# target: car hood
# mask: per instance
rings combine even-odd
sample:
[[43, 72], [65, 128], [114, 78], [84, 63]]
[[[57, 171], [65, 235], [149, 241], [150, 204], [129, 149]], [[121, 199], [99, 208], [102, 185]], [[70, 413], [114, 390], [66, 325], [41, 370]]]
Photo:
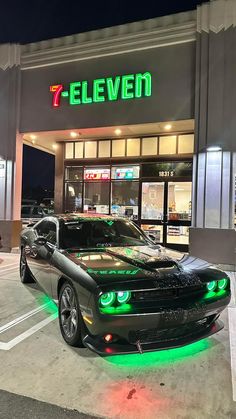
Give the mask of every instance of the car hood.
[[[169, 277], [179, 278], [178, 285], [181, 277], [191, 276], [191, 282], [199, 283], [199, 279], [197, 275], [193, 275], [193, 270], [200, 266], [206, 268], [207, 263], [198, 259], [188, 256], [176, 251], [168, 250], [159, 246], [138, 246], [134, 247], [111, 247], [104, 249], [85, 252], [71, 250], [67, 256], [83, 269], [96, 281], [98, 285], [125, 281], [146, 280], [161, 279]], [[196, 279], [193, 281], [193, 276]]]

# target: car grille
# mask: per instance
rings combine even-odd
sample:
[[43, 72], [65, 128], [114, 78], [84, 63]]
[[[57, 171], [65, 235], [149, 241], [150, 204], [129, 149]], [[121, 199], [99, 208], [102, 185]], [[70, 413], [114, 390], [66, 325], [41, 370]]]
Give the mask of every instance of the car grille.
[[212, 316], [208, 317], [209, 318], [204, 318], [195, 322], [188, 323], [180, 326], [176, 328], [166, 329], [147, 329], [134, 331], [130, 331], [129, 334], [128, 339], [131, 344], [135, 344], [138, 341], [143, 344], [148, 343], [161, 342], [173, 340], [190, 335], [193, 333], [199, 332], [205, 329], [213, 320]]
[[205, 293], [205, 288], [202, 284], [198, 286], [189, 287], [181, 288], [163, 289], [144, 291], [137, 291], [132, 293], [132, 302], [147, 301], [162, 300], [176, 298], [181, 298], [199, 296], [204, 293]]

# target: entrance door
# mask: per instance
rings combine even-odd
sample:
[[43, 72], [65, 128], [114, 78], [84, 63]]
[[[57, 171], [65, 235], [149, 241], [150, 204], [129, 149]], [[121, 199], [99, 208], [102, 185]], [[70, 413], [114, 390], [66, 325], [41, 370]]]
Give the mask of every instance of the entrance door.
[[189, 227], [191, 223], [191, 182], [174, 181], [167, 181], [163, 182], [142, 182], [141, 227], [148, 233], [155, 237], [156, 241], [165, 246], [183, 251], [187, 251], [189, 242]]

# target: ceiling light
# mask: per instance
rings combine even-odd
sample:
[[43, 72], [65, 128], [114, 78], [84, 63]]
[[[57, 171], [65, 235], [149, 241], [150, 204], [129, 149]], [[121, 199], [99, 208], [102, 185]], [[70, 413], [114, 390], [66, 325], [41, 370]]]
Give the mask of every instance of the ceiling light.
[[120, 129], [116, 129], [115, 132], [116, 135], [120, 135], [122, 131]]
[[32, 140], [32, 144], [35, 144], [37, 142], [34, 140]]
[[78, 135], [77, 133], [72, 131], [71, 133], [70, 131], [70, 135], [72, 138], [76, 138]]
[[36, 135], [32, 134], [30, 136], [31, 140], [35, 140], [36, 139]]
[[223, 149], [219, 146], [210, 146], [206, 148], [207, 152], [213, 152], [220, 151]]
[[55, 151], [58, 147], [58, 146], [55, 142], [52, 146], [52, 147]]
[[166, 124], [164, 127], [165, 130], [170, 130], [172, 127], [172, 125], [170, 124]]

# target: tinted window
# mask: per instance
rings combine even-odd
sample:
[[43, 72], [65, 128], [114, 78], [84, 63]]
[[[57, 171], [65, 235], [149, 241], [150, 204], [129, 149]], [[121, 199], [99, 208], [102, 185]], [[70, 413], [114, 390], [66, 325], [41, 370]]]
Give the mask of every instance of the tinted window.
[[134, 224], [121, 220], [112, 220], [109, 219], [105, 220], [84, 220], [76, 222], [69, 222], [64, 224], [62, 235], [62, 246], [65, 248], [90, 248], [116, 246], [126, 246], [145, 245], [149, 243], [148, 239], [143, 234]]
[[21, 208], [21, 214], [22, 218], [24, 216], [30, 216], [31, 212], [31, 207], [29, 206], [25, 206]]
[[37, 206], [35, 206], [34, 208], [33, 206], [32, 215], [43, 215], [43, 211], [42, 208], [41, 208]]
[[35, 229], [37, 232], [38, 236], [42, 236], [46, 238], [48, 242], [53, 243], [51, 244], [56, 244], [56, 223], [55, 223], [51, 221], [45, 221], [47, 220], [40, 222], [35, 228]]

